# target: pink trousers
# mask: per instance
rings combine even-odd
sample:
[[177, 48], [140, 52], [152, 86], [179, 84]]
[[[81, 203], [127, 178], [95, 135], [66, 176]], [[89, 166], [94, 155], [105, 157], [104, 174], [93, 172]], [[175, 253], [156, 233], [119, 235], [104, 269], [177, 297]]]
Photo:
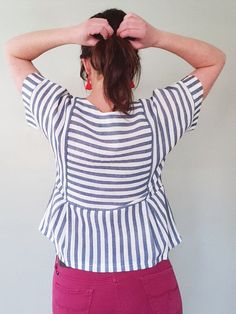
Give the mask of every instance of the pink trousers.
[[180, 292], [176, 277], [173, 268], [169, 259], [161, 261], [154, 266], [150, 268], [131, 271], [106, 273], [88, 271], [61, 266], [57, 255], [56, 257], [54, 268], [52, 291], [52, 308], [53, 314], [183, 314], [182, 301]]

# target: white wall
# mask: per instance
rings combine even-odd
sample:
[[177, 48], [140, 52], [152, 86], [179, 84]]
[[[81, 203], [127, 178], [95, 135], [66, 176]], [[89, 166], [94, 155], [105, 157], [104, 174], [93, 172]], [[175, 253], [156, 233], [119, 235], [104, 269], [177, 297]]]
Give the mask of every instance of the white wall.
[[[207, 97], [204, 101], [197, 128], [183, 137], [168, 157], [163, 172], [163, 179], [179, 232], [182, 234], [183, 242], [169, 254], [180, 286], [185, 314], [231, 314], [235, 311], [236, 275], [235, 260], [236, 256], [235, 225], [236, 141], [235, 70], [235, 27], [236, 5], [234, 0], [221, 1], [217, 0], [196, 1], [192, 0], [150, 1], [121, 1], [41, 0], [1, 1], [0, 38], [1, 45], [8, 39], [19, 34], [35, 30], [67, 26], [82, 22], [97, 12], [114, 7], [138, 14], [158, 28], [207, 41], [222, 49], [227, 54], [227, 62], [223, 71]], [[30, 127], [26, 124], [21, 96], [15, 87], [2, 57], [0, 63], [0, 86], [2, 98], [0, 109], [1, 170], [0, 271], [1, 280], [0, 291], [0, 313], [9, 314], [33, 314], [51, 313], [51, 284], [55, 254], [52, 243], [37, 230], [39, 222], [42, 217], [54, 183], [55, 169], [52, 151], [41, 132]], [[174, 54], [153, 48], [140, 51], [143, 69], [140, 85], [135, 92], [136, 97], [148, 97], [155, 87], [163, 87], [180, 79], [192, 71], [192, 67]], [[67, 87], [73, 94], [83, 97], [87, 96], [79, 75], [80, 65], [79, 60], [80, 46], [66, 45], [49, 51], [35, 60], [35, 64], [45, 76]]]

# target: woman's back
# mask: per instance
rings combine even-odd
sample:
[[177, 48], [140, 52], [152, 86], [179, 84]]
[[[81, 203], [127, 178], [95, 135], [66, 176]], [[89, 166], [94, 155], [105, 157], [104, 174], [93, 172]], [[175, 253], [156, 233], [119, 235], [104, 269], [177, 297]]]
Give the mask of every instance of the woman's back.
[[[55, 269], [53, 279], [52, 313], [119, 313], [136, 314], [158, 313], [182, 313], [182, 301], [176, 278], [168, 256], [170, 250], [179, 244], [182, 240], [177, 228], [161, 177], [166, 158], [184, 134], [196, 128], [202, 103], [224, 65], [225, 57], [222, 51], [204, 42], [156, 29], [140, 17], [132, 13], [126, 14], [120, 10], [112, 9], [96, 15], [82, 24], [63, 29], [47, 30], [24, 35], [9, 42], [6, 52], [18, 87], [21, 91], [28, 125], [42, 131], [48, 140], [54, 153], [56, 168], [55, 183], [45, 212], [38, 229], [54, 243], [56, 252]], [[141, 70], [137, 49], [155, 47], [170, 51], [183, 58], [196, 68], [193, 72], [165, 88], [155, 88], [149, 97], [132, 101], [133, 78]], [[31, 60], [51, 48], [67, 43], [80, 44], [82, 48], [81, 61], [81, 76], [86, 82], [86, 89], [92, 89], [89, 99], [71, 95], [67, 89], [48, 79], [32, 64]]]
[[134, 107], [130, 115], [117, 111], [103, 113], [87, 99], [71, 95], [68, 90], [37, 73], [32, 73], [25, 78], [22, 89], [27, 121], [30, 126], [41, 128], [49, 141], [54, 152], [56, 163], [56, 178], [54, 188], [44, 216], [38, 229], [54, 243], [59, 257], [67, 266], [92, 271], [109, 272], [140, 269], [147, 268], [168, 257], [169, 250], [181, 242], [181, 238], [176, 227], [172, 212], [161, 179], [161, 174], [166, 156], [186, 132], [192, 130], [196, 127], [202, 101], [203, 89], [200, 81], [194, 76], [189, 76], [163, 89], [155, 89], [150, 98], [139, 100], [133, 103]]

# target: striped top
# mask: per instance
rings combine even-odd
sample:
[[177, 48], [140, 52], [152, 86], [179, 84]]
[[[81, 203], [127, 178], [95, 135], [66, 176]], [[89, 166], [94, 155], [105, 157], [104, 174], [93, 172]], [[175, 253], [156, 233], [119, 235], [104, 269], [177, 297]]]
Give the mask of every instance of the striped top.
[[186, 132], [194, 130], [197, 124], [203, 98], [203, 86], [197, 77], [190, 75], [164, 88], [155, 88], [151, 96], [134, 102], [134, 106], [130, 116], [118, 111], [112, 112], [102, 112], [93, 104], [84, 98], [72, 96], [67, 89], [46, 78], [40, 73], [35, 72], [29, 74], [24, 80], [22, 87], [22, 97], [24, 105], [26, 120], [29, 126], [42, 130], [52, 148], [56, 164], [56, 178], [48, 204], [39, 226], [39, 231], [54, 243], [56, 253], [67, 266], [78, 269], [99, 272], [116, 272], [149, 268], [168, 257], [168, 252], [183, 241], [176, 226], [172, 211], [161, 178], [162, 169], [167, 155]]

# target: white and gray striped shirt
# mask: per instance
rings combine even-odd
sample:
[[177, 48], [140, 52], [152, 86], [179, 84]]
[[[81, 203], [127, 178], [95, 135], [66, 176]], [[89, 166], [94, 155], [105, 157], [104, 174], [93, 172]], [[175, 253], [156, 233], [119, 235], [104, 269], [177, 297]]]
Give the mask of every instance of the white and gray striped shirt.
[[56, 252], [61, 260], [69, 267], [96, 272], [110, 272], [134, 270], [152, 267], [162, 260], [168, 258], [168, 251], [183, 241], [176, 226], [172, 211], [161, 178], [162, 169], [167, 155], [185, 133], [194, 130], [197, 124], [203, 98], [203, 87], [197, 76], [189, 75], [167, 87], [154, 89], [150, 98], [144, 98], [134, 102], [134, 108], [129, 116], [121, 112], [102, 112], [93, 104], [84, 98], [73, 96], [62, 86], [46, 78], [40, 73], [35, 72], [28, 75], [23, 81], [22, 94], [27, 124], [37, 129], [41, 129], [52, 147], [56, 163], [56, 179], [46, 210], [39, 226], [39, 231], [54, 243]]

